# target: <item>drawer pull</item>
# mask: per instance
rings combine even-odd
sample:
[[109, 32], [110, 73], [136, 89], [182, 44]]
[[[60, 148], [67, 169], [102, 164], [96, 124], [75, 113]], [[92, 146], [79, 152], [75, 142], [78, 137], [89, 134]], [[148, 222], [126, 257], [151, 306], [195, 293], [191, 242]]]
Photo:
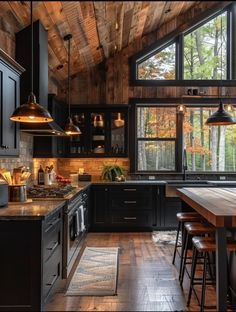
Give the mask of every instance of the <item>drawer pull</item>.
[[124, 217], [124, 220], [136, 220], [138, 218], [136, 217]]
[[56, 273], [54, 276], [53, 274], [53, 279], [50, 283], [46, 283], [46, 286], [52, 286], [55, 282], [56, 281], [58, 276], [57, 275]]
[[136, 189], [127, 189], [125, 188], [122, 190], [127, 191], [136, 191]]
[[60, 218], [56, 218], [58, 219], [55, 219], [55, 221], [48, 223], [48, 226], [45, 230], [45, 234], [47, 232], [59, 222], [60, 222]]
[[136, 204], [138, 202], [136, 201], [124, 201], [125, 204]]
[[59, 244], [59, 242], [58, 241], [53, 243], [55, 244], [51, 247], [46, 248], [47, 250], [54, 251]]

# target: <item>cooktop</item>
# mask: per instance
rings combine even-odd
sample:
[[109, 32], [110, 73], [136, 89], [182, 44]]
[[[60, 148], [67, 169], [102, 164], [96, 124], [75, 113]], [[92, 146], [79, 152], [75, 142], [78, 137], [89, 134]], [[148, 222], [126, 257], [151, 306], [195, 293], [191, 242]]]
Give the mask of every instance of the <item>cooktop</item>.
[[30, 187], [27, 191], [27, 197], [30, 198], [46, 198], [44, 199], [51, 198], [64, 198], [72, 192], [75, 188], [70, 185], [65, 185], [61, 186], [47, 186], [49, 187], [42, 186], [38, 186]]

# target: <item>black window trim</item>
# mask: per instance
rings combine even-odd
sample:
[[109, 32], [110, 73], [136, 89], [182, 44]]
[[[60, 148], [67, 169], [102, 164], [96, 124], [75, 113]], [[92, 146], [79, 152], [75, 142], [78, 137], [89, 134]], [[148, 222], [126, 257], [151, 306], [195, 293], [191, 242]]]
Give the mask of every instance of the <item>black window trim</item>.
[[[129, 127], [130, 139], [130, 172], [133, 174], [145, 174], [149, 175], [151, 174], [155, 175], [164, 173], [177, 174], [183, 173], [183, 165], [182, 161], [183, 157], [183, 114], [176, 114], [176, 138], [165, 138], [161, 139], [151, 138], [138, 138], [136, 128], [137, 111], [137, 107], [142, 107], [146, 106], [151, 107], [176, 107], [180, 101], [188, 107], [218, 107], [219, 103], [219, 97], [203, 97], [195, 96], [197, 97], [157, 98], [129, 98], [130, 110], [130, 123]], [[176, 146], [175, 157], [175, 170], [173, 171], [169, 170], [165, 171], [150, 171], [138, 170], [137, 157], [137, 142], [142, 140], [157, 141], [175, 141]], [[228, 97], [221, 97], [223, 103], [227, 104], [229, 100]], [[234, 98], [230, 98], [231, 103], [236, 107], [236, 97], [232, 97]], [[201, 173], [207, 174], [208, 173], [215, 173], [211, 171], [205, 171]], [[228, 171], [224, 171], [223, 174], [228, 174], [233, 173]], [[198, 174], [202, 172], [191, 172], [194, 174]]]
[[[201, 86], [236, 86], [236, 28], [236, 7], [236, 3], [232, 3], [223, 8], [210, 10], [208, 13], [205, 13], [203, 18], [195, 20], [192, 25], [185, 30], [177, 30], [170, 33], [164, 37], [158, 40], [153, 44], [129, 58], [130, 66], [130, 85], [133, 86]], [[227, 74], [227, 79], [219, 80], [183, 80], [183, 40], [184, 36], [193, 31], [213, 18], [225, 12], [227, 12], [227, 69], [226, 67]], [[175, 79], [171, 80], [146, 80], [137, 79], [137, 73], [138, 65], [174, 42], [176, 46]]]

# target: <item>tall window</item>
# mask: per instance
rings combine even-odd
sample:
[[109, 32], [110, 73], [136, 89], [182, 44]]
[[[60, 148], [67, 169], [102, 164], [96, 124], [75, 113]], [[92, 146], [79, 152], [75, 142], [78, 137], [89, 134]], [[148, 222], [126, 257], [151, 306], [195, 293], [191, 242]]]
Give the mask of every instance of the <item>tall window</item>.
[[[184, 79], [196, 80], [205, 79], [209, 80], [210, 79], [216, 80], [221, 78], [226, 79], [226, 47], [227, 31], [227, 16], [226, 12], [225, 12], [206, 23], [188, 34], [184, 36]], [[221, 59], [221, 51], [222, 53], [222, 62]], [[222, 27], [222, 33], [220, 32]]]
[[141, 107], [137, 107], [136, 114], [136, 123], [137, 143], [136, 147], [137, 153], [137, 171], [172, 171], [176, 170], [176, 162], [175, 158], [176, 152], [176, 108], [170, 107], [155, 107], [143, 106]]
[[[216, 126], [210, 127], [204, 124], [206, 120], [217, 108], [197, 107], [188, 108], [187, 113], [185, 114], [183, 126], [184, 136], [184, 144], [187, 154], [188, 170], [195, 171], [236, 171], [236, 126]], [[235, 111], [233, 116], [236, 117]]]

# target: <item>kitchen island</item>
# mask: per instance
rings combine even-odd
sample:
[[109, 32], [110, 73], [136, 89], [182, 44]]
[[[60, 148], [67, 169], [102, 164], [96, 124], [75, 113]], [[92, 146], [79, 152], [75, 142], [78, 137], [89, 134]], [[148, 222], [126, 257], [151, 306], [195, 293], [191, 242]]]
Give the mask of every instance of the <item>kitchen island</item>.
[[236, 228], [236, 188], [209, 188], [205, 187], [203, 188], [183, 188], [178, 190], [177, 193], [183, 201], [199, 213], [209, 222], [216, 227], [216, 282], [217, 304], [217, 311], [227, 311], [227, 287], [228, 283], [227, 276], [227, 259], [226, 240], [227, 230]]

